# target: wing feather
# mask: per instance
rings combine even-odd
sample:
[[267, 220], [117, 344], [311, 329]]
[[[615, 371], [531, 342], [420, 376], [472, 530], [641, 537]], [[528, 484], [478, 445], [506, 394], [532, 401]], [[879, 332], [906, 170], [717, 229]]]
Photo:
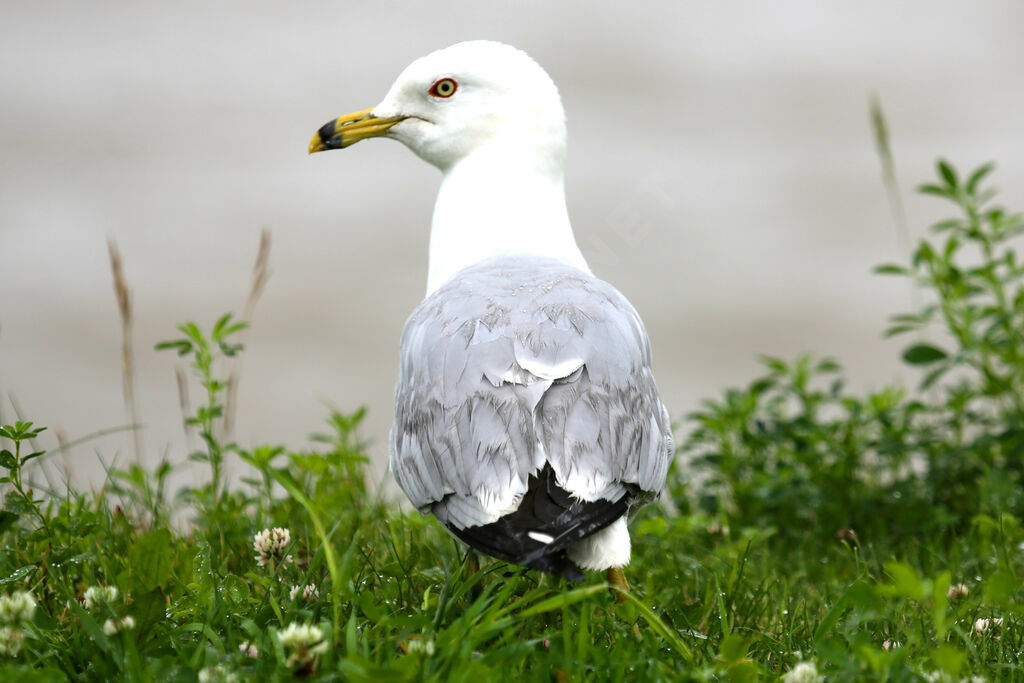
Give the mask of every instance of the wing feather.
[[547, 463], [553, 471], [554, 483], [578, 501], [618, 501], [628, 494], [649, 499], [662, 489], [672, 452], [670, 425], [651, 373], [649, 343], [639, 316], [625, 298], [610, 285], [557, 261], [533, 257], [504, 257], [468, 267], [422, 302], [409, 318], [402, 338], [400, 375], [396, 391], [396, 418], [391, 437], [391, 467], [401, 488], [422, 512], [431, 511], [454, 530], [490, 524], [517, 509], [531, 481]]

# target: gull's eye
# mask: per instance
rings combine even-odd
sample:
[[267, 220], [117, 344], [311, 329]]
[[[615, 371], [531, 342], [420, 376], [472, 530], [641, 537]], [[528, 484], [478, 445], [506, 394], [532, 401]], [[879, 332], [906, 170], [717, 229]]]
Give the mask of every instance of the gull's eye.
[[428, 93], [434, 97], [445, 98], [451, 97], [456, 92], [458, 85], [456, 81], [450, 78], [444, 78], [435, 82], [431, 87]]

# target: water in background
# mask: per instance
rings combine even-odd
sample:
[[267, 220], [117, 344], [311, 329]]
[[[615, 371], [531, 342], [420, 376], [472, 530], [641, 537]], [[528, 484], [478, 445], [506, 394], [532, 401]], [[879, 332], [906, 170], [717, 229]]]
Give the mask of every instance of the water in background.
[[[902, 257], [880, 179], [866, 112], [870, 93], [878, 93], [890, 118], [897, 164], [905, 189], [930, 177], [932, 160], [941, 153], [963, 167], [997, 159], [997, 181], [1010, 205], [1024, 204], [1024, 44], [1019, 39], [1024, 5], [1007, 0], [976, 6], [947, 2], [858, 4], [726, 2], [722, 3], [506, 3], [502, 5], [371, 3], [134, 3], [109, 1], [6, 5], [0, 55], [0, 389], [3, 420], [14, 419], [8, 393], [28, 419], [61, 431], [71, 438], [126, 422], [121, 393], [119, 325], [106, 250], [108, 236], [119, 244], [134, 299], [137, 382], [146, 458], [183, 460], [187, 452], [174, 377], [175, 356], [151, 350], [186, 318], [208, 326], [224, 311], [241, 309], [261, 229], [273, 231], [272, 276], [255, 313], [243, 367], [237, 437], [242, 444], [283, 443], [296, 447], [321, 426], [329, 403], [348, 411], [365, 402], [371, 410], [364, 432], [379, 466], [384, 462], [401, 326], [425, 287], [427, 231], [439, 175], [395, 142], [369, 141], [349, 150], [307, 157], [311, 132], [336, 115], [374, 105], [409, 60], [459, 40], [487, 37], [521, 46], [547, 68], [561, 88], [569, 118], [568, 201], [579, 241], [595, 272], [619, 287], [642, 313], [652, 340], [659, 385], [674, 417], [681, 417], [705, 397], [754, 376], [758, 352], [788, 357], [805, 350], [839, 356], [859, 388], [916, 380], [896, 363], [900, 344], [880, 340], [885, 317], [910, 305], [905, 283], [869, 275], [872, 265]], [[132, 440], [121, 433], [73, 449], [69, 464], [82, 485], [103, 481], [95, 452], [127, 462]], [[907, 198], [913, 234], [943, 213], [936, 201]]]

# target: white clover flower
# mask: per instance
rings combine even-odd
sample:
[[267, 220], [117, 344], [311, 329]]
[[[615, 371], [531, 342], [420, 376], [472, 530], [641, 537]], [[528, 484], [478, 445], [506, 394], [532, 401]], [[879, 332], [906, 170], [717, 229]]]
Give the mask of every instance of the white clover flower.
[[102, 606], [116, 602], [120, 596], [120, 590], [115, 586], [108, 586], [96, 585], [88, 588], [83, 595], [83, 605], [88, 610], [93, 611]]
[[294, 601], [301, 591], [301, 597], [303, 602], [312, 602], [319, 599], [320, 595], [317, 586], [310, 584], [303, 587], [295, 586], [292, 587], [289, 592], [289, 600]]
[[112, 636], [122, 631], [134, 629], [136, 624], [134, 619], [129, 615], [119, 618], [113, 618], [105, 620], [103, 627], [103, 632], [108, 636]]
[[258, 658], [259, 654], [258, 647], [254, 644], [252, 644], [248, 641], [243, 641], [239, 646], [239, 650], [246, 656], [250, 658]]
[[4, 656], [15, 657], [19, 654], [24, 640], [24, 633], [21, 629], [10, 626], [2, 626], [0, 629], [0, 655]]
[[17, 591], [9, 595], [0, 596], [0, 622], [17, 625], [31, 621], [36, 608], [36, 602], [31, 593], [23, 591]]
[[293, 623], [277, 634], [280, 642], [288, 654], [287, 665], [292, 668], [297, 664], [308, 665], [317, 657], [325, 653], [328, 648], [328, 643], [324, 639], [323, 630], [314, 625]]
[[259, 566], [265, 566], [270, 563], [285, 565], [292, 561], [292, 556], [284, 554], [291, 541], [289, 529], [284, 528], [264, 529], [264, 530], [255, 534], [253, 546], [257, 553], [255, 557]]
[[818, 672], [814, 662], [800, 662], [783, 676], [783, 683], [820, 683], [825, 680]]
[[709, 535], [716, 536], [727, 536], [730, 534], [730, 530], [729, 526], [718, 522], [713, 522], [708, 525], [706, 530]]
[[984, 634], [991, 628], [1001, 626], [1003, 622], [1003, 618], [979, 618], [974, 623], [972, 627], [972, 631], [977, 634]]
[[958, 583], [950, 586], [947, 592], [947, 597], [950, 599], [957, 600], [965, 598], [969, 595], [969, 590], [968, 586], [962, 583]]
[[237, 683], [239, 679], [238, 675], [221, 664], [206, 667], [199, 672], [198, 677], [199, 683]]
[[421, 653], [427, 656], [433, 655], [435, 651], [435, 645], [433, 640], [429, 639], [411, 639], [406, 642], [406, 650], [408, 654]]

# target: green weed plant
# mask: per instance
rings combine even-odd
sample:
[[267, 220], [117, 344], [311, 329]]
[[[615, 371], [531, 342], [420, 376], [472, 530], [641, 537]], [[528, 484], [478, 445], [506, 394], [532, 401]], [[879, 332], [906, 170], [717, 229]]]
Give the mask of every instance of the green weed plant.
[[[963, 178], [942, 161], [936, 181], [921, 190], [951, 202], [958, 212], [918, 245], [907, 265], [883, 265], [876, 271], [913, 280], [928, 300], [916, 311], [895, 316], [887, 334], [911, 337], [902, 359], [922, 371], [920, 387], [851, 393], [837, 361], [803, 356], [791, 362], [766, 357], [766, 374], [703, 405], [689, 420], [662, 504], [646, 508], [634, 523], [633, 591], [622, 605], [596, 577], [580, 588], [493, 560], [478, 566], [434, 520], [390, 505], [367, 481], [366, 449], [358, 434], [364, 412], [330, 414], [328, 432], [313, 436], [309, 450], [275, 445], [241, 446], [223, 439], [224, 361], [243, 350], [233, 339], [245, 326], [225, 315], [207, 332], [192, 322], [178, 327], [183, 337], [158, 345], [188, 359], [206, 399], [188, 419], [204, 445], [192, 458], [210, 466], [210, 480], [172, 495], [165, 493], [174, 465], [111, 469], [103, 489], [40, 497], [32, 488], [33, 463], [45, 453], [32, 445], [42, 430], [25, 421], [0, 427], [0, 466], [7, 491], [0, 517], [0, 680], [281, 681], [295, 678], [352, 681], [608, 680], [612, 681], [817, 680], [943, 681], [1019, 679], [1024, 636], [1020, 604], [1024, 538], [1021, 477], [1024, 466], [1024, 269], [1014, 248], [1022, 219], [996, 206], [984, 185], [989, 165]], [[249, 473], [231, 487], [223, 472], [228, 457], [248, 465]]]

